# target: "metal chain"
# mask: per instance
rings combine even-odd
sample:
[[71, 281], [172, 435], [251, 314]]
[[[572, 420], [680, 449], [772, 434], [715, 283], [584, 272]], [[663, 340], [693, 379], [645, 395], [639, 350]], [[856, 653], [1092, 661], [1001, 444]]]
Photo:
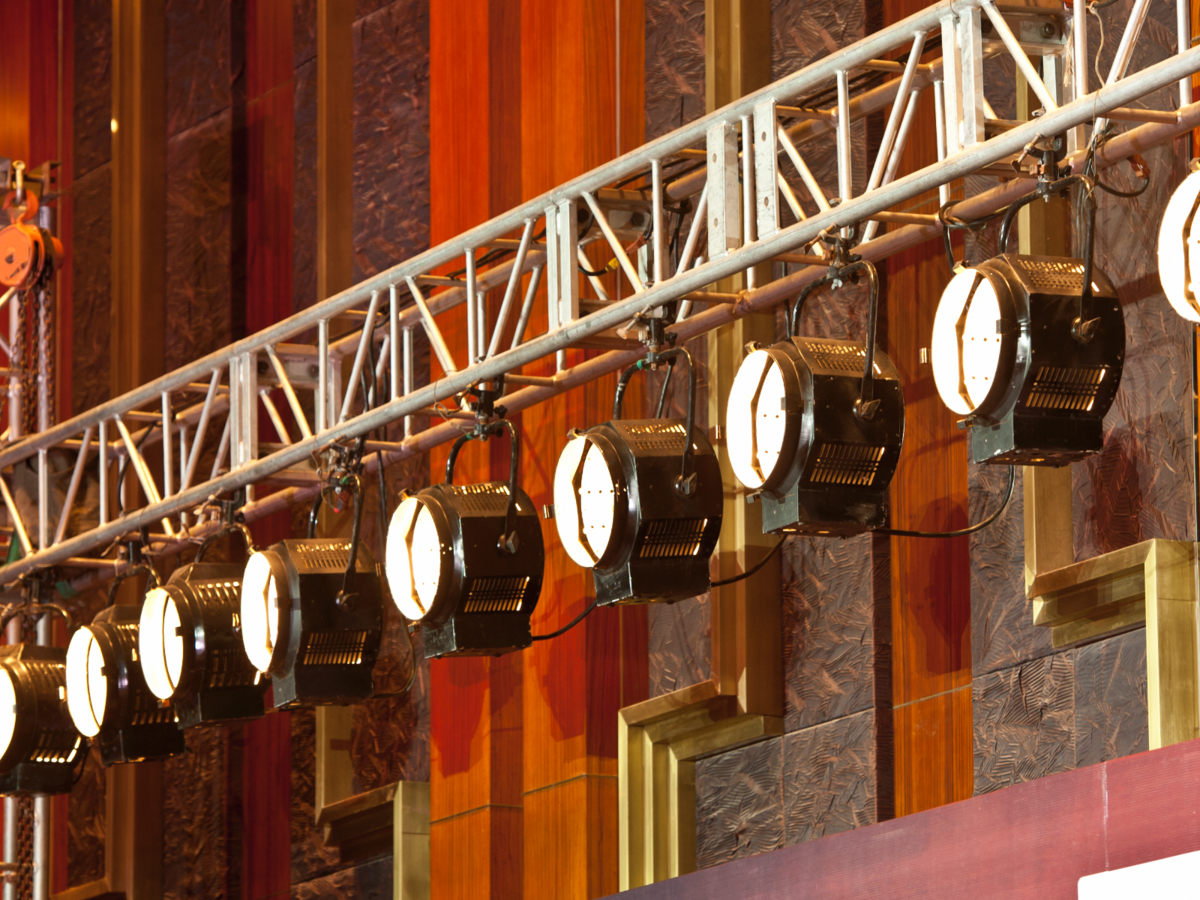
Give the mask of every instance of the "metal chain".
[[[53, 316], [54, 308], [53, 297], [49, 286], [45, 285], [40, 292], [39, 327], [39, 372], [45, 380], [45, 393], [47, 405], [47, 425], [53, 425], [55, 421], [55, 381], [54, 358], [54, 321]], [[42, 430], [38, 421], [38, 430]]]
[[[26, 361], [26, 301], [29, 291], [20, 291], [12, 302], [17, 302], [16, 331], [10, 335], [10, 384], [9, 401], [10, 405], [9, 420], [19, 419], [24, 430], [24, 419], [23, 410], [27, 404], [19, 392], [20, 405], [15, 412], [10, 407], [18, 398], [11, 394], [11, 381], [15, 380], [19, 391], [24, 393]], [[18, 436], [10, 434], [10, 439], [14, 439]]]
[[[33, 294], [33, 302], [21, 310], [23, 314], [21, 331], [22, 349], [22, 364], [21, 376], [22, 392], [21, 403], [23, 436], [36, 432], [37, 342], [38, 297], [36, 285], [26, 295]], [[31, 305], [33, 314], [29, 315]]]

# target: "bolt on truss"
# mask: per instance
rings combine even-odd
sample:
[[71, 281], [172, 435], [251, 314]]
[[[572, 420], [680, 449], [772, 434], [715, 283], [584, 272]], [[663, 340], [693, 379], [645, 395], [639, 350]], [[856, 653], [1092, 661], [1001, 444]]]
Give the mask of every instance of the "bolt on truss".
[[[0, 477], [0, 498], [23, 557], [0, 568], [0, 585], [53, 565], [116, 571], [123, 563], [95, 555], [128, 534], [148, 529], [154, 553], [173, 552], [220, 525], [206, 506], [213, 497], [247, 486], [249, 520], [310, 498], [321, 488], [313, 456], [334, 444], [403, 420], [404, 440], [366, 443], [387, 462], [418, 454], [456, 437], [473, 414], [440, 405], [483, 383], [504, 378], [506, 408], [515, 413], [627, 365], [644, 354], [640, 343], [620, 339], [676, 304], [672, 331], [684, 340], [780, 302], [826, 271], [822, 238], [857, 238], [856, 252], [875, 261], [942, 233], [937, 217], [898, 210], [935, 188], [945, 204], [953, 182], [972, 173], [1004, 171], [999, 186], [956, 204], [955, 215], [969, 219], [997, 209], [1030, 190], [1029, 148], [1054, 135], [1068, 135], [1068, 164], [1080, 171], [1088, 154], [1087, 127], [1109, 120], [1143, 123], [1105, 142], [1093, 155], [1102, 168], [1200, 125], [1200, 104], [1191, 103], [1190, 77], [1200, 69], [1200, 48], [1191, 48], [1187, 0], [1178, 3], [1179, 53], [1138, 72], [1127, 71], [1149, 4], [1135, 2], [1106, 81], [1088, 89], [1083, 0], [1075, 0], [1073, 17], [1052, 9], [999, 7], [991, 0], [945, 0], [728, 106], [621, 157], [290, 318], [93, 409], [0, 448], [0, 472], [36, 458], [36, 524], [22, 520], [10, 475]], [[983, 60], [1009, 55], [1042, 104], [1041, 114], [1029, 122], [999, 121], [987, 101]], [[938, 163], [901, 173], [901, 156], [926, 90], [935, 105]], [[855, 196], [851, 130], [855, 121], [890, 108], [880, 146]], [[100, 502], [95, 521], [68, 535], [67, 523], [94, 460]], [[829, 197], [805, 160], [819, 141], [833, 141], [837, 165], [836, 197]], [[423, 330], [444, 375], [415, 388], [414, 330]], [[455, 357], [441, 332], [447, 312], [466, 305], [467, 357]], [[51, 504], [47, 465], [53, 450], [75, 457], [65, 496]], [[805, 267], [770, 284], [755, 285], [752, 267], [777, 259]], [[1141, 97], [1178, 85], [1178, 109], [1133, 109]], [[567, 368], [566, 349], [599, 341], [617, 348]], [[747, 289], [737, 294], [713, 294], [707, 286], [738, 272], [746, 273]], [[523, 375], [523, 366], [553, 360], [553, 376]], [[927, 43], [939, 36], [944, 56], [922, 63]], [[440, 423], [418, 432], [414, 417], [438, 418]], [[493, 291], [501, 299], [492, 317], [485, 300]], [[255, 498], [254, 486], [268, 483], [279, 489]], [[781, 161], [789, 161], [800, 179], [790, 182]], [[781, 206], [789, 207], [795, 222], [782, 225]], [[261, 409], [273, 435], [259, 435]], [[433, 274], [455, 266], [461, 275]], [[879, 234], [879, 223], [901, 226]]]

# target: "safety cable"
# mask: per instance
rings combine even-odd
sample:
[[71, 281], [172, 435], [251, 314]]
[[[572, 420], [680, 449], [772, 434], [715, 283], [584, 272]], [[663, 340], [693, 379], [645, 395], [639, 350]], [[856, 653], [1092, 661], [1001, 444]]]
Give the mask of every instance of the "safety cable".
[[1014, 491], [1016, 467], [1009, 465], [1009, 478], [1006, 492], [1000, 507], [985, 519], [973, 525], [959, 530], [942, 532], [927, 532], [885, 528], [875, 529], [873, 533], [903, 537], [934, 538], [951, 538], [969, 535], [979, 531], [995, 522], [1008, 506]]
[[532, 636], [532, 641], [542, 641], [558, 637], [567, 632], [581, 621], [597, 606], [598, 597], [593, 599], [587, 607], [569, 623], [556, 631], [542, 635], [536, 635]]

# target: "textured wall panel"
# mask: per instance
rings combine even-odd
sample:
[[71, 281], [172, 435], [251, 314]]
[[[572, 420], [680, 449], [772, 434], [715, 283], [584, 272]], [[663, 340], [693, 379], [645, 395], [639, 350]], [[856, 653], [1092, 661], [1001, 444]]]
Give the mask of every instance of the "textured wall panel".
[[308, 307], [317, 301], [316, 290], [316, 199], [317, 195], [316, 164], [317, 152], [316, 59], [309, 59], [296, 67], [294, 89], [293, 251], [293, 286], [294, 308], [298, 310]]
[[185, 731], [188, 753], [164, 762], [164, 823], [163, 846], [164, 897], [168, 900], [200, 900], [228, 895], [228, 875], [231, 867], [226, 825], [227, 733], [223, 726], [200, 726]]
[[877, 803], [879, 762], [876, 752], [877, 742], [876, 722], [883, 718], [890, 719], [890, 711], [879, 715], [872, 709], [785, 735], [783, 739], [783, 805], [785, 825], [784, 844], [794, 844], [875, 823], [881, 818]]
[[390, 856], [293, 886], [291, 894], [292, 900], [390, 900], [393, 896], [393, 870], [392, 859]]
[[782, 786], [783, 739], [775, 738], [702, 760], [696, 766], [697, 867], [702, 868], [776, 849], [783, 845], [784, 827]]
[[645, 0], [645, 70], [646, 116], [645, 137], [648, 142], [705, 115], [705, 0]]
[[339, 869], [338, 850], [325, 848], [322, 831], [315, 826], [315, 712], [310, 708], [299, 708], [291, 713], [291, 832], [292, 850], [291, 883], [295, 885], [311, 881]]
[[354, 215], [355, 281], [373, 275], [427, 248], [429, 242], [428, 105], [428, 7], [422, 0], [398, 0], [354, 24], [355, 89], [354, 130], [355, 177], [354, 182]]
[[1075, 764], [1075, 706], [1074, 651], [1065, 651], [1011, 668], [976, 677], [972, 685], [975, 745], [975, 795], [1073, 768]]
[[167, 141], [167, 275], [165, 368], [169, 371], [221, 347], [231, 339], [229, 234], [231, 221], [230, 156], [231, 117], [228, 109]]
[[74, 233], [71, 262], [73, 269], [72, 372], [72, 412], [80, 413], [108, 399], [110, 394], [111, 299], [112, 201], [112, 166], [107, 162], [73, 183]]
[[192, 127], [230, 106], [231, 54], [230, 29], [231, 23], [230, 0], [166, 0], [167, 135], [175, 135]]
[[93, 749], [86, 758], [83, 771], [71, 792], [68, 808], [68, 886], [84, 884], [102, 878], [105, 870], [105, 842], [106, 830], [105, 807], [105, 775], [99, 761], [98, 751]]
[[659, 696], [709, 679], [712, 673], [711, 652], [711, 617], [708, 593], [701, 596], [669, 605], [657, 604], [648, 607], [649, 696]]
[[[73, 85], [74, 179], [76, 183], [83, 176], [112, 159], [112, 35], [111, 0], [77, 0], [74, 4], [74, 74]], [[80, 236], [86, 232], [77, 217], [74, 226], [75, 253], [78, 253]], [[80, 275], [76, 267], [76, 279]], [[76, 330], [76, 341], [80, 333]]]
[[1148, 750], [1148, 719], [1146, 673], [1146, 642], [1144, 628], [1135, 631], [1080, 648], [1076, 651], [1075, 674], [1075, 692], [1076, 766], [1085, 766]]

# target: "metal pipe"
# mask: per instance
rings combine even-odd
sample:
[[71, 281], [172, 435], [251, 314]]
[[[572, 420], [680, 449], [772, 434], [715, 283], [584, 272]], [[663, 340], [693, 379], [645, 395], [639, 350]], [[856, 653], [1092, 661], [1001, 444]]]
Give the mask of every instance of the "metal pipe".
[[98, 451], [99, 459], [98, 463], [99, 499], [99, 522], [101, 526], [107, 524], [110, 501], [108, 486], [108, 457], [107, 420], [101, 420], [98, 424]]
[[513, 264], [499, 312], [496, 325], [487, 352], [487, 356], [492, 357], [497, 353], [500, 340], [508, 319], [532, 238], [535, 220], [527, 220], [525, 224], [517, 254]]
[[[921, 90], [917, 89], [909, 96], [902, 121], [880, 186], [892, 183], [899, 165], [911, 126], [918, 106]], [[906, 214], [886, 211], [877, 214], [866, 226], [863, 238], [864, 242], [872, 240], [876, 233], [879, 222], [900, 221], [896, 216], [902, 216]]]
[[56, 544], [62, 541], [81, 481], [84, 469], [89, 453], [92, 431], [92, 427], [85, 429], [80, 450], [79, 450], [54, 537], [53, 543]]
[[393, 284], [389, 288], [389, 333], [391, 338], [390, 351], [390, 366], [389, 375], [390, 400], [398, 399], [401, 395], [400, 388], [401, 368], [400, 353], [399, 312], [399, 301], [397, 285]]
[[582, 196], [589, 207], [595, 219], [636, 293], [640, 293], [645, 289], [623, 246], [613, 231], [605, 215], [589, 192], [584, 192]]
[[10, 492], [6, 479], [0, 476], [0, 490], [17, 538], [26, 557], [32, 556], [33, 548], [24, 524], [20, 517], [14, 500]]
[[[277, 355], [275, 348], [269, 345], [265, 349], [295, 420], [304, 438], [312, 437], [312, 432], [308, 424], [306, 416], [283, 365]], [[381, 354], [381, 365], [383, 361], [383, 354]]]
[[[588, 274], [586, 277], [596, 293], [599, 300], [603, 302], [612, 302], [605, 288], [600, 276]], [[577, 246], [577, 259], [581, 268], [591, 270], [592, 263], [586, 254], [585, 247], [581, 244]], [[495, 336], [493, 336], [493, 344], [495, 341]]]
[[[403, 331], [403, 394], [406, 395], [412, 392], [414, 381], [414, 352], [412, 327], [406, 327]], [[406, 438], [412, 435], [412, 415], [404, 417], [404, 432]], [[398, 395], [392, 399], [398, 399]]]
[[1005, 20], [996, 8], [993, 0], [985, 0], [982, 8], [1011, 55], [1018, 69], [1043, 105], [1046, 112], [1059, 108], [1039, 74]]
[[[1178, 52], [1182, 53], [1191, 48], [1191, 35], [1190, 31], [1191, 19], [1191, 0], [1176, 0]], [[1179, 104], [1181, 108], [1191, 103], [1193, 99], [1192, 77], [1181, 79], [1179, 84], [1180, 96]]]
[[270, 396], [271, 388], [259, 388], [259, 396], [276, 431], [282, 443], [289, 446], [292, 442], [288, 433], [285, 425], [276, 406]]
[[[756, 213], [755, 202], [757, 195], [754, 178], [755, 174], [753, 157], [754, 149], [752, 118], [748, 116], [742, 116], [740, 121], [743, 150], [741, 154], [742, 168], [742, 199], [743, 241], [746, 245], [756, 240]], [[746, 287], [751, 288], [756, 286], [756, 277], [754, 267], [750, 266], [744, 272]]]
[[651, 159], [652, 206], [652, 219], [653, 279], [655, 284], [662, 282], [665, 277], [665, 271], [664, 256], [665, 252], [663, 202], [663, 184], [661, 159]]
[[411, 294], [422, 315], [424, 326], [432, 347], [446, 375], [457, 374], [458, 370], [454, 364], [450, 352], [440, 331], [427, 305], [424, 297], [414, 280], [410, 277], [407, 282]]
[[[217, 388], [221, 373], [221, 369], [214, 369], [211, 378], [205, 400], [203, 404], [197, 429], [196, 435], [188, 461], [186, 472], [181, 481], [181, 492], [189, 487], [193, 478], [213, 407]], [[104, 440], [102, 436], [101, 441], [103, 446]]]
[[676, 271], [676, 275], [686, 271], [689, 266], [697, 245], [700, 233], [706, 218], [708, 198], [708, 186], [706, 182], [700, 194], [678, 266]]
[[163, 468], [163, 492], [165, 496], [169, 496], [173, 493], [172, 438], [172, 431], [173, 419], [170, 402], [170, 392], [163, 392], [162, 397], [162, 411], [161, 416]]
[[[944, 82], [939, 79], [933, 82], [934, 92], [935, 124], [938, 162], [944, 160], [947, 154], [947, 142], [945, 114]], [[949, 201], [950, 189], [949, 181], [939, 185], [939, 206], [943, 206]]]
[[377, 291], [372, 294], [368, 311], [367, 320], [362, 330], [359, 346], [353, 362], [349, 381], [338, 420], [339, 424], [347, 418], [353, 403], [359, 378], [362, 370], [368, 346], [373, 342], [375, 322], [381, 300], [381, 293]]
[[[1110, 86], [1123, 77], [1148, 9], [1149, 0], [1135, 0], [1134, 6], [1129, 16], [1104, 86]], [[1102, 132], [1107, 125], [1107, 118], [1101, 117], [1095, 121], [1093, 135]]]
[[924, 48], [926, 32], [917, 32], [913, 37], [913, 45], [896, 94], [897, 100], [893, 104], [885, 128], [866, 189], [870, 191], [879, 185], [896, 136], [919, 60]]
[[[1088, 75], [1087, 34], [1086, 12], [1087, 6], [1087, 0], [1073, 0], [1073, 18], [1072, 25], [1074, 41], [1073, 54], [1073, 66], [1074, 94], [1072, 99], [1078, 99], [1088, 94]], [[1186, 4], [1188, 0], [1181, 0]]]
[[536, 296], [544, 267], [539, 265], [535, 267], [532, 273], [516, 328], [515, 328], [513, 341], [510, 349], [515, 349], [521, 344], [528, 322]]
[[329, 323], [327, 319], [320, 319], [318, 323], [318, 389], [314, 404], [315, 431], [320, 433], [326, 430], [328, 423], [331, 406], [329, 395]]
[[468, 366], [472, 365], [477, 359], [479, 355], [477, 348], [478, 343], [477, 332], [481, 324], [476, 321], [478, 311], [476, 295], [477, 293], [475, 263], [475, 248], [468, 248], [465, 252], [467, 307], [467, 344]]
[[806, 163], [782, 126], [777, 126], [777, 134], [781, 145], [797, 169], [807, 189], [821, 212], [829, 212], [830, 206], [823, 191]]

